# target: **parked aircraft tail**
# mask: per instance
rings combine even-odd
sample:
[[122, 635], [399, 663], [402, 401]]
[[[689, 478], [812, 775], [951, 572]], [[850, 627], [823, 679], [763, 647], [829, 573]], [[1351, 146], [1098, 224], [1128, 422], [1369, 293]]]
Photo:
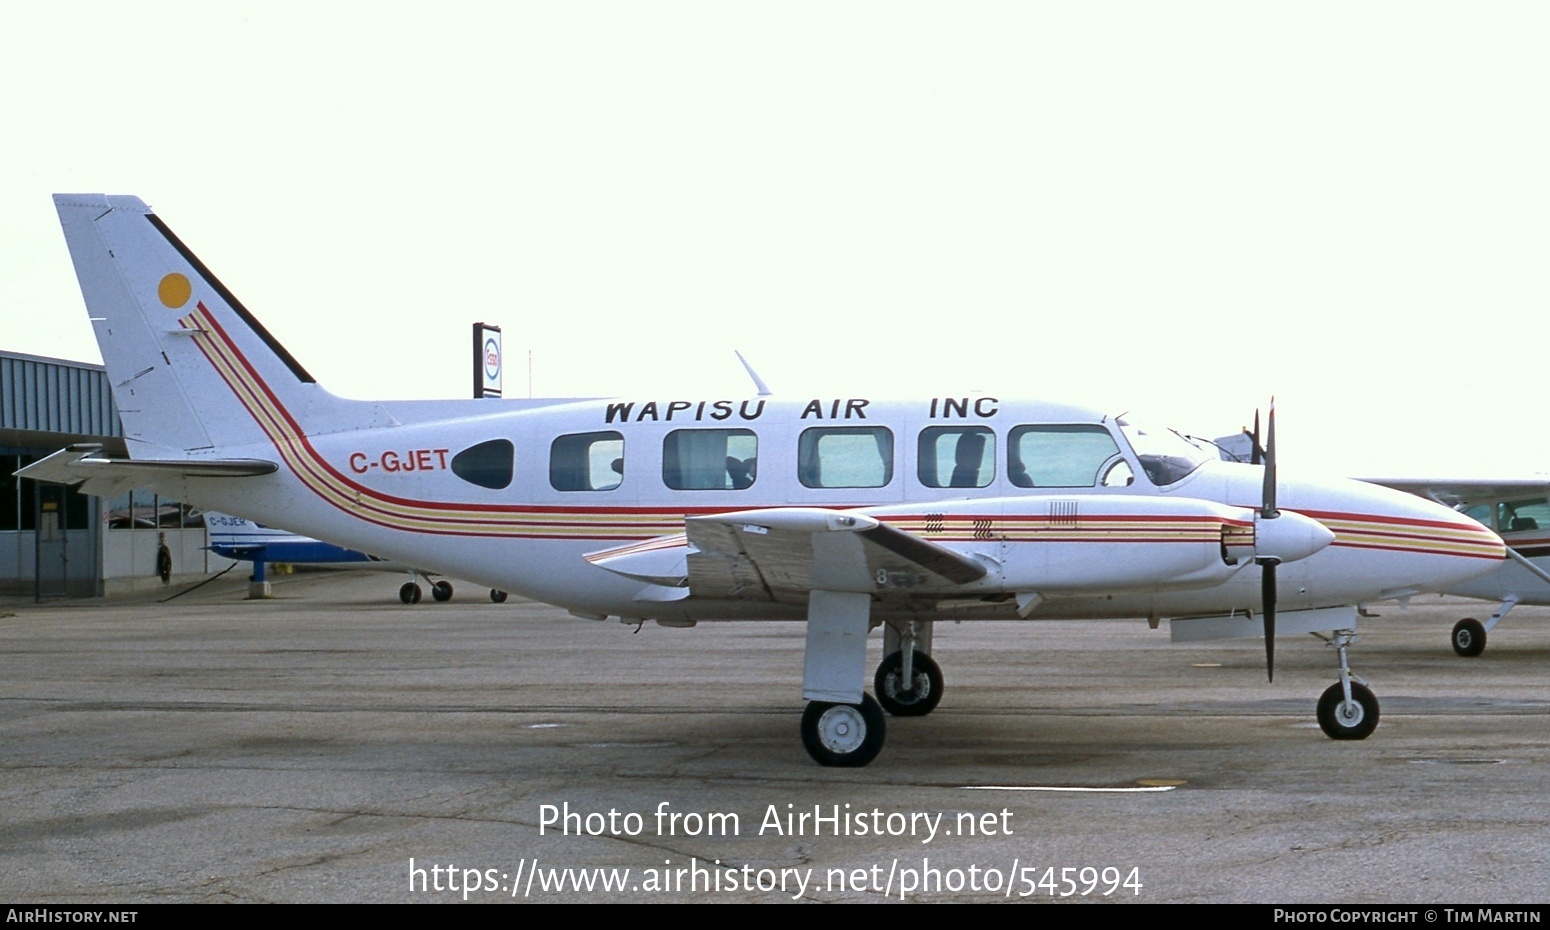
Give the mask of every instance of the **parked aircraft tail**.
[[273, 439], [276, 435], [311, 432], [310, 426], [338, 420], [343, 407], [358, 403], [330, 395], [139, 198], [98, 194], [56, 194], [55, 203], [121, 415], [132, 457], [179, 458]]

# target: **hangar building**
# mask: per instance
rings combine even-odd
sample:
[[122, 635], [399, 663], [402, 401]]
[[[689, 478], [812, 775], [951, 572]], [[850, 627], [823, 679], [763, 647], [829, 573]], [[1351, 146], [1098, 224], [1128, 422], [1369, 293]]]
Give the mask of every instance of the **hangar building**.
[[186, 506], [140, 491], [107, 500], [80, 494], [69, 488], [15, 478], [14, 471], [74, 443], [99, 443], [111, 454], [127, 455], [120, 421], [103, 366], [0, 351], [0, 594], [51, 597], [90, 597], [165, 584], [178, 577], [197, 577], [231, 563], [208, 553], [202, 515]]

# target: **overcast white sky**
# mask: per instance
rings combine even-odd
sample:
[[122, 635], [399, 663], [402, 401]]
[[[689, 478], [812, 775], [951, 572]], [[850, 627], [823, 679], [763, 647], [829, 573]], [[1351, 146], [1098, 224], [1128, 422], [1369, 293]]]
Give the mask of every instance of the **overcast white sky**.
[[685, 3], [140, 3], [4, 4], [0, 16], [0, 349], [99, 362], [49, 194], [58, 191], [133, 193], [145, 199], [327, 388], [355, 397], [461, 397], [470, 393], [469, 324], [482, 319], [504, 327], [508, 394], [524, 394], [529, 349], [537, 395], [743, 396], [752, 390], [732, 351], [741, 348], [778, 394], [864, 396], [974, 389], [1082, 401], [1211, 436], [1238, 428], [1275, 393], [1284, 466], [1350, 474], [1521, 474], [1550, 470], [1543, 398], [1550, 257], [1550, 6], [1540, 3]]

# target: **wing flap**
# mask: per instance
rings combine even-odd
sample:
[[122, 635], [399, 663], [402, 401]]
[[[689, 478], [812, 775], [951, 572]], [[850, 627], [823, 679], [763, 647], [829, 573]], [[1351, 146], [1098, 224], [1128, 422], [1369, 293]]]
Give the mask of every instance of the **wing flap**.
[[989, 572], [981, 561], [890, 526], [863, 514], [817, 508], [775, 508], [686, 518], [685, 533], [586, 555], [587, 562], [632, 579], [670, 588], [688, 588], [695, 598], [802, 603], [813, 590], [867, 593], [881, 592], [938, 593], [982, 580]]

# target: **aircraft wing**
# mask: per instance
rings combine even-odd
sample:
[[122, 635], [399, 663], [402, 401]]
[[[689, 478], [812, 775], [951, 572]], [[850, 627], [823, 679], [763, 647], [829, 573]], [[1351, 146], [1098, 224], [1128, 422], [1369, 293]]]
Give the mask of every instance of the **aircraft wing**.
[[979, 561], [861, 514], [818, 508], [775, 508], [686, 518], [686, 533], [587, 555], [590, 563], [663, 589], [649, 598], [666, 600], [691, 595], [704, 598], [802, 603], [814, 589], [844, 592], [870, 592], [881, 588], [944, 591], [983, 579], [989, 570]]
[[236, 477], [266, 475], [278, 470], [277, 463], [255, 459], [213, 459], [157, 460], [113, 458], [102, 455], [100, 445], [70, 446], [16, 472], [18, 476], [46, 482], [80, 486], [81, 492], [104, 497], [112, 497], [140, 487], [155, 486], [177, 479], [191, 477]]
[[1406, 492], [1453, 507], [1536, 496], [1550, 496], [1550, 477], [1511, 479], [1376, 478], [1364, 478], [1360, 480]]

